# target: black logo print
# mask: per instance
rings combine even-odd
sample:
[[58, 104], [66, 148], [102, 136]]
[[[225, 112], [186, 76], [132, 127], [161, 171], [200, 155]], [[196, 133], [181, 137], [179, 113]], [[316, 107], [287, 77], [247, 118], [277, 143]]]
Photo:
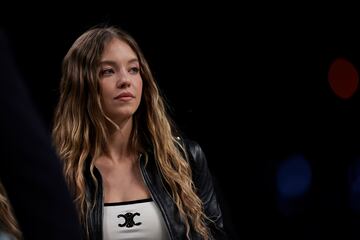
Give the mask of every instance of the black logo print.
[[134, 226], [134, 225], [138, 226], [136, 225], [141, 225], [141, 222], [139, 222], [135, 223], [134, 221], [134, 217], [136, 216], [140, 216], [140, 213], [136, 212], [137, 213], [129, 213], [131, 212], [124, 214], [120, 214], [116, 217], [120, 218], [124, 218], [125, 222], [122, 224], [118, 224], [119, 227], [125, 227], [130, 228]]

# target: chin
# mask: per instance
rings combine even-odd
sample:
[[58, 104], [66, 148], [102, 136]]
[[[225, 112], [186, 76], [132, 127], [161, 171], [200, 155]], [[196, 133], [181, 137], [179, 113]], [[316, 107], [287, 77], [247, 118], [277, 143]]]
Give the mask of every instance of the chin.
[[122, 113], [118, 113], [112, 114], [112, 118], [110, 119], [119, 119], [123, 121], [124, 120], [126, 120], [132, 118], [134, 114], [134, 112], [120, 112]]

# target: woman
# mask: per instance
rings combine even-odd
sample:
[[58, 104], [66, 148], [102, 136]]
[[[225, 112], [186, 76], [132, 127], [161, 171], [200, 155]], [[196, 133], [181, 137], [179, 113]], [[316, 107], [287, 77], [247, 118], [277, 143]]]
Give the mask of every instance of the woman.
[[221, 213], [213, 188], [205, 157], [200, 147], [195, 143], [178, 138], [175, 128], [166, 112], [163, 100], [147, 63], [135, 40], [122, 30], [114, 27], [97, 27], [87, 31], [76, 40], [64, 58], [63, 71], [60, 87], [60, 99], [55, 112], [53, 138], [60, 157], [64, 162], [64, 173], [75, 200], [86, 239], [126, 239], [130, 237], [137, 239], [204, 239], [221, 238], [223, 234]]

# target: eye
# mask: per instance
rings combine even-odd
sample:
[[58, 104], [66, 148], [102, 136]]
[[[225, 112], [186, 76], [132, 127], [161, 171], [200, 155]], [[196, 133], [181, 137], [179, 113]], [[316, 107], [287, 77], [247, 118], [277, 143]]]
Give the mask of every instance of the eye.
[[129, 73], [131, 74], [135, 74], [134, 75], [138, 73], [140, 72], [138, 71], [140, 71], [138, 67], [133, 67], [129, 69]]
[[111, 68], [106, 68], [108, 69], [103, 69], [100, 71], [100, 75], [103, 76], [110, 76], [116, 72]]

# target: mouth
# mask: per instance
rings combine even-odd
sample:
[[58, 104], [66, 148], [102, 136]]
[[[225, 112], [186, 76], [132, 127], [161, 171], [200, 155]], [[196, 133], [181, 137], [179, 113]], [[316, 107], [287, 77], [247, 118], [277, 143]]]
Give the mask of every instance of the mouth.
[[118, 95], [115, 97], [113, 98], [116, 100], [129, 100], [133, 98], [134, 98], [136, 97], [132, 94], [128, 92], [123, 92], [125, 93], [122, 93]]

